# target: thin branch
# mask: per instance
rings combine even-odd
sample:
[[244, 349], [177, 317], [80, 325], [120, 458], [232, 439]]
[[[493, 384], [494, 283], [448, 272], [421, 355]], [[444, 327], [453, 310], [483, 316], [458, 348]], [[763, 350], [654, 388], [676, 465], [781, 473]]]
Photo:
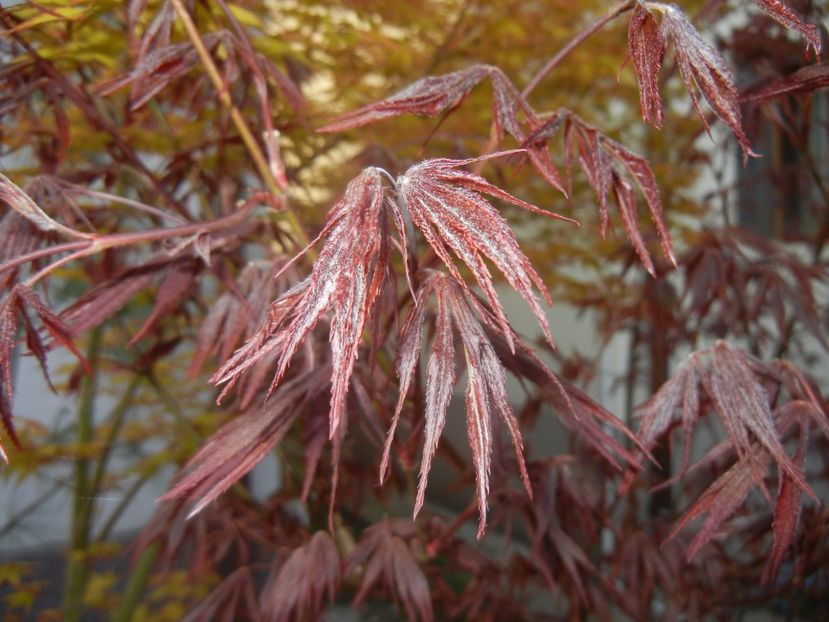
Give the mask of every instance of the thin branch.
[[25, 284], [30, 287], [61, 266], [81, 258], [99, 253], [105, 250], [178, 237], [185, 237], [200, 234], [208, 234], [232, 227], [243, 222], [254, 208], [257, 202], [251, 199], [232, 214], [208, 221], [177, 226], [168, 228], [137, 232], [131, 232], [101, 236], [86, 242], [64, 244], [15, 259], [0, 267], [0, 273], [23, 263], [28, 258], [29, 260], [74, 249], [76, 251], [51, 263], [27, 279]]
[[530, 81], [522, 92], [522, 96], [525, 98], [537, 87], [539, 83], [551, 73], [570, 53], [587, 39], [602, 28], [612, 20], [628, 11], [632, 10], [635, 4], [635, 0], [625, 0], [618, 3], [609, 9], [607, 13], [582, 32], [575, 37], [549, 60], [544, 66]]
[[[277, 183], [257, 142], [239, 110], [234, 104], [226, 86], [189, 13], [180, 0], [171, 0], [173, 6], [185, 29], [192, 44], [197, 52], [206, 72], [218, 93], [220, 102], [229, 112], [232, 120], [253, 161], [256, 168], [270, 192], [277, 197], [285, 194]], [[285, 204], [285, 216], [298, 238], [300, 248], [308, 245], [308, 239], [306, 234], [300, 223], [299, 218], [290, 206]]]

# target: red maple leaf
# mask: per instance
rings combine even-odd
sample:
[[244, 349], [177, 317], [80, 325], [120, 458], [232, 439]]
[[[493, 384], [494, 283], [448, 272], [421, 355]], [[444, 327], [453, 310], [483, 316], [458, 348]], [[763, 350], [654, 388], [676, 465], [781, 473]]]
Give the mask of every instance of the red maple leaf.
[[347, 560], [346, 572], [352, 572], [362, 565], [362, 580], [360, 588], [354, 599], [353, 606], [357, 606], [365, 599], [372, 587], [379, 583], [398, 600], [402, 601], [408, 619], [430, 622], [434, 619], [432, 600], [427, 580], [408, 543], [415, 533], [412, 523], [386, 520], [368, 527]]
[[605, 236], [609, 221], [608, 194], [612, 192], [629, 239], [644, 266], [651, 274], [655, 274], [654, 266], [639, 228], [637, 209], [633, 188], [637, 188], [647, 203], [652, 220], [657, 229], [664, 255], [675, 265], [671, 239], [664, 219], [659, 191], [654, 174], [647, 161], [585, 122], [569, 110], [560, 109], [536, 128], [523, 145], [543, 145], [563, 128], [564, 144], [566, 152], [568, 175], [574, 159], [578, 161], [598, 198], [601, 223], [601, 234]]
[[415, 517], [423, 505], [430, 467], [443, 429], [455, 379], [454, 365], [453, 324], [459, 334], [466, 362], [467, 376], [466, 402], [468, 435], [476, 477], [478, 505], [480, 516], [478, 538], [482, 536], [486, 523], [489, 477], [493, 440], [493, 421], [499, 418], [505, 423], [512, 439], [523, 482], [528, 494], [533, 496], [523, 457], [523, 445], [519, 425], [507, 398], [504, 369], [468, 297], [467, 288], [450, 275], [432, 272], [426, 278], [418, 294], [417, 301], [405, 323], [401, 337], [398, 358], [398, 372], [401, 383], [399, 400], [388, 435], [381, 465], [381, 481], [387, 470], [391, 445], [420, 350], [428, 300], [433, 294], [436, 300], [435, 333], [428, 364], [425, 414], [425, 437], [418, 489], [414, 512]]
[[424, 161], [411, 167], [396, 180], [400, 202], [436, 253], [459, 283], [464, 283], [452, 260], [450, 250], [468, 266], [484, 293], [485, 298], [495, 312], [505, 334], [511, 339], [506, 317], [497, 297], [489, 270], [482, 259], [487, 258], [497, 266], [512, 287], [521, 295], [531, 308], [548, 341], [552, 344], [552, 338], [545, 315], [535, 296], [534, 289], [551, 305], [549, 294], [541, 278], [521, 250], [515, 237], [507, 222], [482, 195], [488, 195], [508, 202], [538, 214], [557, 219], [576, 222], [557, 214], [543, 210], [513, 196], [482, 178], [463, 169], [466, 165], [488, 159], [511, 154], [516, 152], [501, 152], [490, 155], [466, 160], [437, 159]]
[[290, 622], [295, 620], [318, 619], [322, 611], [324, 598], [327, 594], [329, 602], [333, 602], [336, 590], [341, 580], [342, 564], [335, 544], [330, 535], [323, 531], [317, 531], [307, 543], [295, 549], [285, 561], [277, 567], [263, 590], [261, 600], [265, 619], [277, 622]]
[[[710, 126], [700, 106], [699, 93], [703, 95], [716, 115], [729, 127], [741, 146], [745, 159], [753, 155], [748, 138], [743, 130], [737, 92], [731, 73], [719, 52], [699, 34], [683, 12], [675, 5], [656, 2], [637, 2], [629, 26], [629, 45], [640, 89], [643, 119], [660, 127], [662, 120], [662, 104], [658, 89], [657, 76], [665, 50], [666, 41], [672, 40], [681, 75], [694, 106], [707, 130]], [[662, 14], [662, 21], [657, 31], [653, 11]]]
[[821, 41], [819, 29], [815, 25], [804, 23], [785, 2], [778, 0], [752, 0], [774, 19], [784, 26], [797, 31], [807, 40], [807, 50], [810, 45], [813, 50], [816, 58], [819, 58], [821, 47]]

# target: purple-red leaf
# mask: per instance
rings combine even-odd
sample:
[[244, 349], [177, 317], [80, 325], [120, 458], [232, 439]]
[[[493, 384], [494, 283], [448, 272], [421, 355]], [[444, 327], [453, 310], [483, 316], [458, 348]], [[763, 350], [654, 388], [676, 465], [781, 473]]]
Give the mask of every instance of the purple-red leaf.
[[253, 468], [281, 439], [294, 421], [313, 398], [323, 390], [323, 374], [318, 371], [297, 378], [283, 384], [263, 408], [255, 408], [237, 416], [217, 431], [191, 459], [184, 468], [178, 482], [160, 499], [167, 500], [182, 496], [187, 496], [197, 500], [189, 515], [194, 516]]
[[478, 537], [483, 534], [486, 522], [490, 467], [493, 441], [492, 432], [493, 421], [496, 417], [503, 420], [510, 434], [524, 485], [530, 497], [532, 492], [524, 461], [520, 429], [507, 398], [504, 368], [462, 286], [452, 276], [430, 272], [418, 293], [417, 302], [407, 319], [401, 339], [402, 347], [398, 362], [398, 372], [401, 379], [401, 391], [395, 416], [388, 434], [381, 469], [381, 479], [385, 475], [391, 445], [399, 416], [419, 352], [428, 297], [433, 294], [436, 300], [435, 333], [427, 369], [425, 436], [418, 489], [414, 512], [415, 517], [423, 505], [430, 467], [445, 423], [446, 414], [452, 395], [455, 376], [454, 365], [453, 322], [460, 337], [466, 362], [468, 379], [466, 395], [467, 427], [476, 479], [478, 504], [480, 517]]
[[332, 310], [330, 342], [332, 357], [330, 432], [332, 438], [338, 427], [345, 405], [346, 394], [364, 325], [384, 278], [388, 259], [389, 237], [384, 208], [386, 193], [381, 172], [370, 167], [348, 185], [343, 196], [331, 209], [325, 227], [320, 235], [326, 237], [326, 241], [314, 265], [308, 288], [284, 327], [287, 336], [274, 382], [283, 375], [294, 353], [325, 311]]
[[[466, 69], [439, 76], [430, 76], [417, 81], [391, 97], [343, 115], [336, 121], [318, 130], [322, 132], [335, 132], [357, 127], [402, 114], [414, 114], [431, 117], [453, 110], [464, 100], [472, 88], [486, 78], [490, 79], [493, 90], [493, 123], [499, 143], [506, 132], [522, 144], [528, 135], [522, 126], [519, 115], [523, 115], [531, 132], [540, 124], [536, 115], [528, 103], [505, 74], [498, 67], [487, 65], [474, 65]], [[527, 154], [535, 167], [554, 188], [563, 191], [561, 180], [546, 150], [537, 144], [531, 144], [526, 147]]]
[[318, 130], [322, 132], [335, 132], [358, 127], [387, 118], [407, 113], [433, 117], [452, 109], [459, 105], [468, 94], [471, 89], [484, 79], [492, 68], [484, 65], [475, 65], [466, 69], [438, 76], [429, 76], [415, 82], [392, 96], [341, 116], [334, 122]]
[[768, 463], [768, 454], [763, 454], [758, 460], [761, 465], [753, 465], [743, 460], [737, 462], [709, 488], [681, 518], [666, 540], [671, 540], [693, 520], [705, 514], [708, 515], [687, 550], [687, 559], [691, 560], [702, 546], [710, 540], [723, 522], [736, 511], [757, 483], [753, 471], [758, 466], [766, 467]]
[[633, 13], [629, 25], [628, 35], [629, 49], [639, 86], [641, 111], [643, 119], [657, 128], [661, 128], [663, 124], [664, 114], [661, 97], [659, 92], [658, 75], [664, 57], [666, 42], [657, 22], [650, 12], [637, 2], [634, 7]]
[[[689, 561], [711, 539], [719, 528], [740, 506], [755, 486], [763, 487], [762, 479], [773, 456], [769, 451], [763, 451], [763, 443], [755, 441], [733, 466], [716, 480], [683, 515], [674, 527], [666, 540], [671, 540], [691, 522], [697, 518], [707, 514], [702, 526], [690, 544], [686, 554]], [[794, 463], [786, 455], [786, 460], [795, 471], [797, 478], [791, 477], [785, 464], [777, 463], [780, 488], [775, 509], [774, 543], [771, 555], [764, 570], [764, 576], [769, 580], [773, 579], [796, 530], [801, 494], [804, 488], [798, 481], [802, 483], [809, 419], [814, 417], [812, 404], [794, 400], [776, 411], [776, 433], [782, 437], [796, 424], [800, 427], [799, 441]], [[720, 444], [688, 471], [694, 471], [709, 464], [723, 453], [725, 444]]]
[[256, 597], [256, 584], [249, 567], [243, 566], [234, 571], [218, 584], [210, 590], [209, 595], [183, 618], [181, 622], [232, 622], [242, 619], [258, 622], [262, 621]]
[[157, 272], [166, 268], [169, 263], [165, 261], [128, 269], [90, 289], [77, 300], [61, 312], [60, 316], [67, 325], [75, 332], [82, 333], [99, 325], [113, 316], [140, 292], [149, 286], [154, 276]]
[[0, 203], [3, 203], [33, 224], [43, 232], [55, 231], [66, 234], [72, 237], [80, 237], [80, 233], [59, 223], [51, 217], [24, 192], [4, 175], [0, 174]]
[[504, 275], [509, 283], [527, 302], [537, 319], [548, 342], [553, 343], [546, 317], [535, 296], [535, 289], [551, 304], [549, 294], [541, 278], [521, 250], [516, 239], [507, 222], [482, 195], [486, 194], [511, 203], [535, 213], [562, 220], [569, 219], [536, 207], [509, 194], [480, 177], [461, 168], [471, 163], [515, 152], [502, 152], [479, 158], [464, 160], [437, 159], [424, 161], [411, 167], [397, 179], [400, 200], [416, 225], [450, 272], [462, 284], [463, 280], [454, 264], [450, 250], [472, 271], [488, 302], [494, 310], [506, 335], [510, 334], [506, 317], [497, 297], [492, 279], [483, 258], [491, 260]]
[[196, 262], [185, 262], [175, 264], [160, 285], [156, 293], [154, 303], [150, 313], [141, 327], [128, 343], [132, 346], [145, 337], [163, 317], [172, 311], [187, 295], [191, 286], [195, 280], [197, 266]]
[[692, 354], [659, 389], [643, 406], [640, 414], [638, 435], [645, 446], [652, 450], [659, 438], [673, 425], [675, 410], [680, 409], [683, 429], [683, 455], [680, 472], [686, 469], [689, 455], [693, 429], [700, 414], [700, 373], [705, 373], [698, 354]]
[[[787, 474], [781, 472], [779, 480], [778, 493], [774, 511], [773, 526], [773, 543], [772, 550], [763, 569], [762, 582], [766, 586], [775, 579], [787, 551], [794, 541], [801, 510], [802, 490]], [[806, 422], [800, 422], [798, 445], [793, 462], [801, 474], [805, 467], [806, 452], [808, 443], [809, 428]]]
[[75, 332], [58, 316], [54, 313], [42, 302], [37, 294], [30, 287], [20, 284], [13, 289], [17, 296], [17, 303], [22, 312], [24, 303], [36, 312], [45, 328], [53, 339], [71, 351], [88, 372], [92, 373], [83, 355], [74, 343]]
[[632, 188], [637, 187], [647, 203], [653, 223], [656, 227], [664, 254], [672, 264], [676, 265], [671, 239], [664, 219], [659, 192], [655, 177], [647, 161], [624, 147], [585, 122], [568, 110], [562, 109], [536, 129], [525, 142], [525, 146], [545, 144], [563, 124], [564, 143], [569, 171], [573, 160], [577, 158], [598, 199], [602, 235], [605, 235], [609, 219], [607, 195], [612, 190], [630, 240], [646, 269], [653, 274], [655, 269], [639, 230], [636, 204]]
[[[199, 55], [190, 42], [156, 47], [139, 57], [135, 66], [128, 75], [111, 80], [98, 86], [96, 90], [100, 95], [108, 95], [126, 86], [131, 86], [130, 101], [130, 110], [137, 110], [173, 81], [195, 68], [199, 62]], [[207, 34], [204, 38], [204, 44], [207, 49], [212, 51], [222, 42], [227, 42], [230, 38], [229, 33], [222, 31]]]
[[[11, 361], [15, 346], [19, 312], [25, 327], [27, 345], [31, 353], [35, 355], [47, 381], [51, 385], [46, 362], [47, 349], [27, 311], [27, 307], [37, 314], [43, 326], [53, 339], [73, 352], [88, 373], [92, 373], [85, 359], [74, 343], [74, 334], [70, 328], [42, 302], [34, 290], [22, 283], [14, 286], [0, 307], [0, 418], [13, 443], [19, 446], [19, 442], [13, 426], [12, 415], [13, 390], [11, 368]], [[5, 458], [5, 454], [0, 445], [0, 457]]]
[[[391, 447], [402, 410], [420, 354], [424, 323], [426, 319], [428, 291], [422, 286], [417, 295], [416, 302], [406, 319], [399, 338], [396, 361], [397, 373], [400, 381], [398, 401], [388, 433], [380, 465], [380, 483], [384, 483], [388, 470]], [[436, 417], [442, 417], [446, 413], [435, 415], [434, 426], [443, 425]], [[452, 379], [454, 382], [454, 367], [452, 367]]]
[[744, 93], [741, 97], [742, 102], [760, 102], [779, 97], [783, 95], [798, 93], [808, 93], [829, 87], [829, 62], [822, 62], [802, 67], [788, 76], [774, 80], [767, 84]]
[[791, 29], [798, 31], [807, 41], [807, 50], [810, 45], [813, 50], [816, 58], [820, 56], [821, 42], [819, 30], [815, 25], [805, 23], [796, 15], [786, 3], [779, 0], [754, 0], [754, 2], [770, 15], [770, 16], [781, 24]]
[[341, 562], [335, 543], [325, 531], [317, 531], [306, 544], [295, 549], [264, 588], [261, 599], [263, 612], [267, 620], [274, 622], [289, 622], [310, 619], [319, 619], [323, 606], [323, 598], [327, 595], [329, 602], [333, 603], [336, 591], [341, 579]]
[[[782, 471], [789, 475], [801, 490], [811, 491], [802, 474], [787, 455], [777, 435], [766, 392], [751, 372], [746, 356], [724, 341], [718, 341], [714, 347], [710, 381], [711, 395], [716, 410], [731, 438], [732, 443], [740, 456], [748, 458], [747, 463], [756, 464], [749, 433], [766, 449]], [[758, 463], [754, 482], [762, 487], [762, 474]]]
[[[15, 295], [13, 291], [6, 299], [0, 307], [0, 379], [0, 416], [5, 429], [14, 444], [19, 446], [19, 441], [16, 434], [12, 418], [13, 389], [11, 363], [14, 350], [17, 327], [17, 316], [15, 310]], [[7, 461], [5, 452], [0, 443], [0, 453], [3, 459]]]
[[402, 601], [408, 619], [430, 622], [434, 619], [431, 596], [428, 583], [407, 541], [411, 537], [412, 525], [402, 525], [398, 522], [383, 521], [367, 528], [347, 560], [347, 572], [362, 566], [362, 583], [353, 603], [356, 608], [364, 600], [374, 585], [380, 584], [397, 599]]
[[453, 393], [455, 378], [453, 331], [448, 300], [444, 291], [436, 291], [436, 306], [434, 336], [426, 374], [425, 432], [423, 453], [417, 495], [414, 511], [415, 517], [424, 503], [426, 484], [431, 465], [445, 422], [446, 413]]
[[707, 128], [708, 124], [700, 107], [698, 91], [702, 93], [715, 113], [730, 129], [739, 142], [744, 154], [744, 160], [753, 155], [748, 138], [743, 130], [737, 92], [730, 71], [722, 57], [714, 47], [703, 39], [682, 11], [674, 4], [648, 3], [649, 7], [659, 11], [663, 14], [661, 29], [664, 36], [673, 41], [681, 75], [696, 110]]
[[272, 304], [274, 317], [214, 375], [212, 381], [218, 383], [232, 381], [269, 352], [278, 352], [279, 362], [271, 386], [271, 391], [279, 384], [298, 349], [326, 312], [331, 311], [330, 334], [332, 370], [331, 383], [330, 436], [333, 440], [343, 417], [347, 393], [364, 326], [386, 276], [390, 243], [386, 205], [387, 194], [382, 170], [369, 167], [349, 183], [343, 195], [330, 210], [325, 226], [315, 241], [326, 240], [314, 264], [311, 276], [284, 294]]

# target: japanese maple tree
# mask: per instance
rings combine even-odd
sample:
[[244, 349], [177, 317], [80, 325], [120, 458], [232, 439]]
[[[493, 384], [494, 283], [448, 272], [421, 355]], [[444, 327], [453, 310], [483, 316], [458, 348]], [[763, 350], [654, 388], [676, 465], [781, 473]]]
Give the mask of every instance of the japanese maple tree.
[[[829, 130], [826, 117], [811, 113], [829, 80], [821, 55], [823, 8], [813, 2], [653, 2], [519, 3], [514, 16], [475, 0], [402, 7], [394, 3], [106, 0], [94, 3], [30, 2], [2, 10], [0, 124], [2, 131], [0, 302], [0, 450], [10, 479], [72, 459], [74, 504], [62, 617], [80, 621], [88, 608], [112, 612], [113, 619], [318, 620], [339, 607], [373, 607], [391, 619], [725, 619], [758, 609], [791, 617], [829, 616], [829, 515], [825, 507], [829, 414], [820, 375], [826, 358], [826, 243], [829, 238], [829, 176], [812, 152], [809, 136]], [[738, 228], [726, 186], [702, 198], [691, 184], [721, 148], [742, 168], [766, 158], [759, 140], [767, 127], [789, 142], [816, 227], [788, 243]], [[96, 601], [89, 595], [128, 499], [167, 463], [178, 471], [151, 520], [131, 544], [132, 573], [120, 598], [114, 581]], [[32, 406], [14, 401], [14, 358], [23, 351], [33, 355], [51, 387], [78, 394], [77, 421], [63, 434], [50, 435], [18, 414]], [[555, 297], [591, 314], [600, 345], [594, 359], [556, 349], [557, 326], [547, 312]], [[616, 373], [629, 407], [614, 413], [588, 394], [602, 354], [620, 333], [629, 336], [630, 365]], [[269, 454], [279, 460], [281, 484], [265, 497], [254, 493], [248, 475]], [[496, 43], [517, 28], [530, 39], [539, 13], [557, 25], [539, 48]], [[557, 455], [528, 433], [550, 416], [567, 436], [568, 450]], [[462, 504], [446, 509], [430, 497], [431, 485], [447, 476]], [[124, 491], [126, 502], [106, 517], [94, 500], [104, 491]], [[72, 370], [49, 375], [48, 359], [57, 347], [72, 352]], [[140, 448], [123, 474], [109, 468], [117, 447]], [[509, 289], [532, 314], [536, 327], [514, 322]], [[109, 388], [117, 393], [108, 417], [95, 417], [94, 405]], [[468, 447], [457, 447], [446, 424], [464, 418]], [[163, 588], [179, 572], [189, 579], [176, 593]], [[734, 72], [736, 60], [750, 67], [751, 80]]]

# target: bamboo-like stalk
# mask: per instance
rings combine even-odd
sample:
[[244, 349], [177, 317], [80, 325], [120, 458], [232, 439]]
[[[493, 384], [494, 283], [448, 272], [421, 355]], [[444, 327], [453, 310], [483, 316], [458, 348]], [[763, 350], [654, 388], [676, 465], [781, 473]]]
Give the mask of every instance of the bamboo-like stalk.
[[112, 617], [112, 622], [130, 622], [133, 618], [137, 606], [144, 592], [160, 549], [159, 541], [155, 541], [145, 548], [142, 552], [137, 563], [133, 569], [129, 580], [125, 588], [120, 602]]
[[94, 503], [89, 487], [89, 459], [86, 455], [86, 449], [92, 438], [94, 427], [94, 410], [97, 391], [97, 373], [102, 334], [100, 328], [92, 331], [87, 353], [87, 360], [92, 373], [83, 378], [77, 415], [77, 435], [78, 449], [75, 456], [72, 518], [66, 577], [64, 609], [66, 622], [80, 622], [83, 611], [83, 599], [89, 571], [88, 562], [88, 548], [91, 519], [93, 515]]
[[110, 423], [110, 430], [103, 444], [101, 453], [98, 459], [97, 465], [89, 487], [90, 496], [94, 498], [99, 492], [103, 481], [111, 452], [117, 440], [127, 414], [132, 406], [135, 394], [142, 379], [140, 375], [134, 375], [126, 390], [119, 401], [113, 409], [109, 417]]

